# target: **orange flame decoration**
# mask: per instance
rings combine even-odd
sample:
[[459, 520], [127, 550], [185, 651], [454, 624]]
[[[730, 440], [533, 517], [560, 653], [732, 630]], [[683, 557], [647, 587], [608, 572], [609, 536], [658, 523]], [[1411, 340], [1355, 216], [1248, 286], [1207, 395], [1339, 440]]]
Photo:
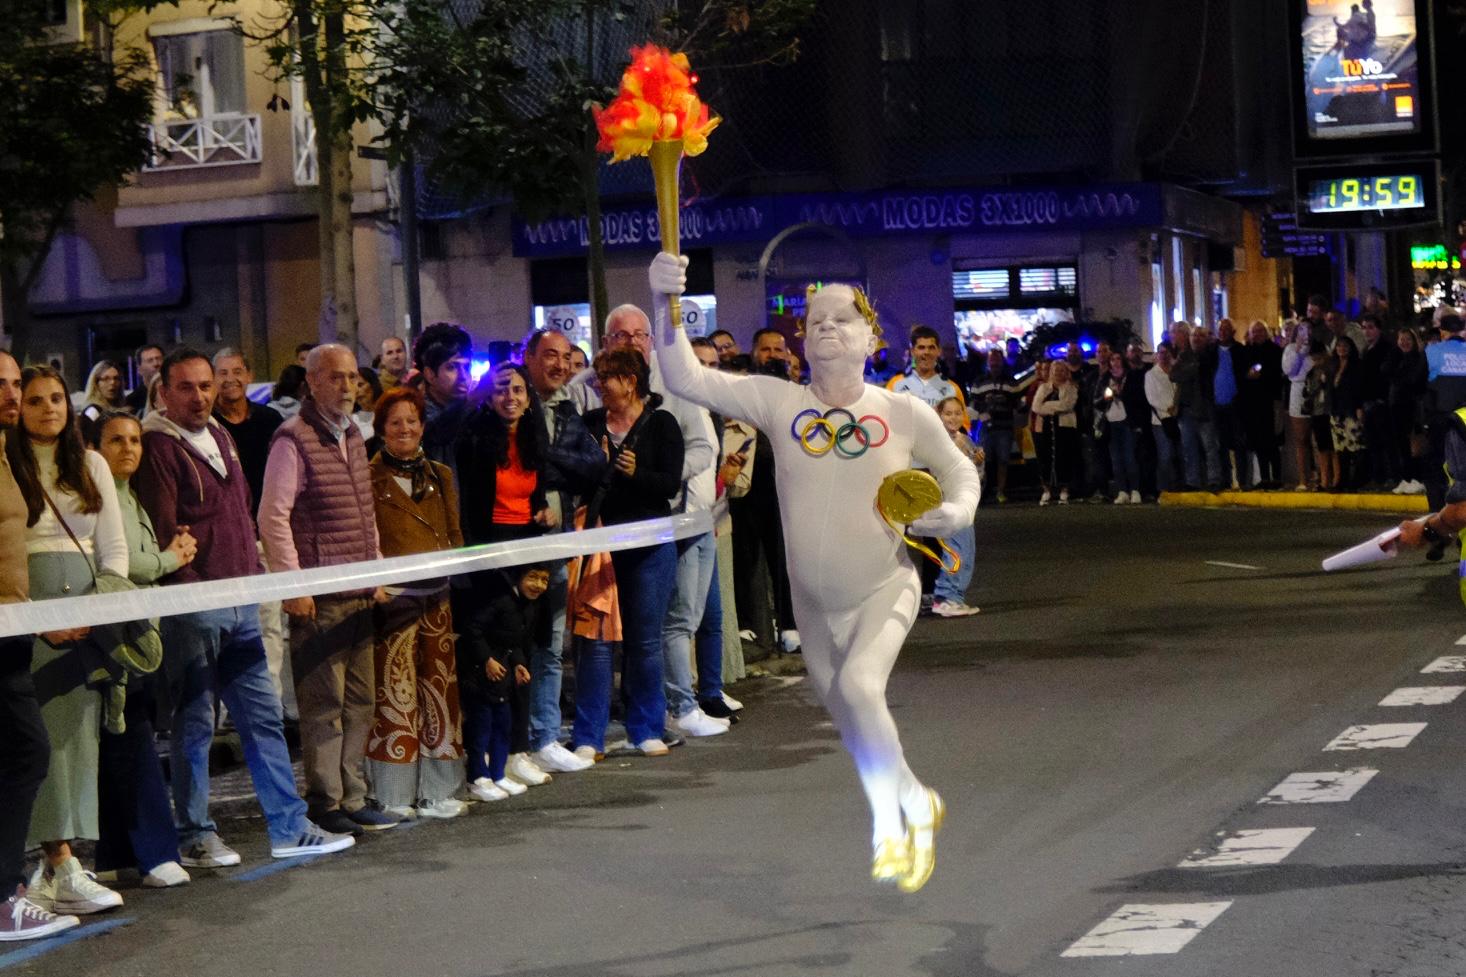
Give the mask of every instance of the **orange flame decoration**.
[[618, 95], [605, 109], [592, 109], [600, 136], [597, 150], [611, 153], [613, 163], [648, 154], [653, 141], [682, 140], [685, 156], [697, 156], [706, 149], [708, 135], [720, 122], [699, 99], [693, 87], [698, 78], [692, 74], [686, 54], [673, 54], [659, 45], [648, 44], [631, 50], [632, 62], [623, 74]]

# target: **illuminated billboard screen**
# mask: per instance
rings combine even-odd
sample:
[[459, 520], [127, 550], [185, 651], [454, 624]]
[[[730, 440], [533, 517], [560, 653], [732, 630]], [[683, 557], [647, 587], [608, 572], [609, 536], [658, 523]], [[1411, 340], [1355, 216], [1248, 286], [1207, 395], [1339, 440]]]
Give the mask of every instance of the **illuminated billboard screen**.
[[1419, 134], [1424, 126], [1417, 39], [1416, 0], [1295, 0], [1302, 5], [1301, 46], [1307, 136], [1317, 140], [1345, 140]]

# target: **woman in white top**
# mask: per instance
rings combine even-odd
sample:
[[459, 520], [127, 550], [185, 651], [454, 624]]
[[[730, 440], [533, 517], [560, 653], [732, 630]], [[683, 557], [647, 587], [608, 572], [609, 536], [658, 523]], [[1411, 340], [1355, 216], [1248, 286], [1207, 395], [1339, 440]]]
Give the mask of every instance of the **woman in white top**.
[[1078, 385], [1072, 380], [1072, 372], [1066, 361], [1058, 360], [1049, 365], [1049, 379], [1039, 386], [1032, 403], [1030, 425], [1034, 432], [1039, 458], [1039, 473], [1043, 490], [1039, 505], [1048, 505], [1054, 485], [1060, 487], [1059, 504], [1068, 504], [1069, 487], [1079, 459], [1080, 443], [1077, 421]]
[[1304, 405], [1305, 382], [1312, 365], [1309, 354], [1310, 338], [1310, 323], [1305, 320], [1294, 323], [1288, 332], [1289, 342], [1282, 352], [1281, 365], [1284, 376], [1290, 383], [1288, 399], [1289, 435], [1293, 445], [1298, 475], [1297, 491], [1307, 491], [1309, 469], [1310, 417]]
[[[26, 533], [31, 600], [84, 595], [94, 588], [94, 570], [128, 576], [128, 551], [115, 484], [106, 462], [98, 453], [85, 450], [63, 379], [52, 367], [33, 366], [23, 371], [19, 437], [7, 438], [6, 450], [29, 513]], [[102, 702], [101, 692], [86, 683], [99, 649], [88, 647], [89, 628], [78, 628], [39, 636], [34, 643], [31, 668], [52, 748], [49, 772], [34, 806], [27, 843], [41, 846], [46, 854], [29, 887], [29, 898], [58, 913], [92, 913], [120, 906], [121, 896], [105, 888], [84, 872], [71, 850], [71, 839], [98, 839], [98, 761]]]

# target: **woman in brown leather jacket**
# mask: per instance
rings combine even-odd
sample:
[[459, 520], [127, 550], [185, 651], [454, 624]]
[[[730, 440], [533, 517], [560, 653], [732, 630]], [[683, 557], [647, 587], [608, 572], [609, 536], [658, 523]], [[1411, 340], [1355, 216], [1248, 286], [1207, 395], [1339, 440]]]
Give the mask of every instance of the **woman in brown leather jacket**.
[[[464, 782], [460, 706], [448, 580], [436, 579], [387, 588], [392, 600], [376, 608], [376, 714], [365, 757], [373, 798], [394, 816], [450, 818], [463, 813], [466, 806], [456, 797]], [[413, 388], [399, 387], [385, 393], [375, 404], [374, 428], [383, 445], [370, 464], [381, 553], [389, 557], [462, 547], [457, 495], [449, 468], [426, 457], [422, 450], [424, 406], [421, 394]]]

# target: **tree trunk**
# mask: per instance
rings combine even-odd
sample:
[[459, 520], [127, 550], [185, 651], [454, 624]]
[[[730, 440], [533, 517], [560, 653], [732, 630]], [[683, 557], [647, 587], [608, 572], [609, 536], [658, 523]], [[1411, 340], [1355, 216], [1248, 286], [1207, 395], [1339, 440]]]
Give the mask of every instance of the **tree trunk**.
[[[318, 198], [322, 245], [322, 318], [320, 330], [322, 341], [340, 343], [357, 355], [357, 320], [352, 213], [352, 170], [354, 146], [351, 116], [343, 109], [347, 102], [346, 89], [349, 84], [344, 13], [339, 7], [334, 7], [323, 18], [324, 41], [322, 86], [328, 124], [323, 128], [317, 115], [317, 136], [319, 171], [323, 174]], [[329, 181], [323, 176], [329, 171]]]
[[318, 325], [319, 342], [339, 342], [357, 354], [357, 321], [351, 215], [353, 144], [350, 120], [340, 108], [346, 101], [342, 94], [348, 82], [343, 13], [338, 9], [328, 10], [317, 20], [315, 0], [292, 0], [298, 25], [301, 74], [315, 127], [318, 182], [317, 205], [321, 298]]

